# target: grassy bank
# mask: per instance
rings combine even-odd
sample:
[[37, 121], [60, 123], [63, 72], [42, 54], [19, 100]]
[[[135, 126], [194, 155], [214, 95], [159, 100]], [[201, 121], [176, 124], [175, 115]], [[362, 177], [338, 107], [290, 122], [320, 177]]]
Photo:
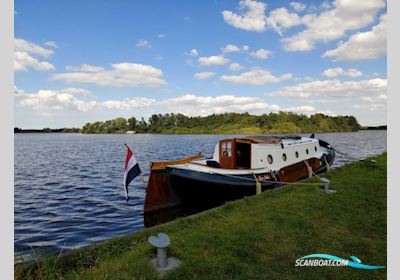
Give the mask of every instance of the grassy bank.
[[15, 266], [15, 279], [157, 279], [157, 275], [148, 262], [155, 254], [155, 250], [147, 243], [147, 237], [161, 231], [169, 234], [172, 240], [169, 253], [183, 261], [180, 267], [166, 275], [164, 279], [386, 279], [386, 269], [368, 271], [349, 267], [295, 267], [295, 260], [305, 255], [316, 253], [326, 253], [349, 259], [350, 256], [357, 256], [363, 263], [373, 265], [386, 265], [386, 154], [373, 158], [378, 161], [377, 167], [367, 161], [358, 162], [350, 164], [323, 175], [331, 180], [331, 188], [338, 191], [334, 194], [325, 194], [317, 185], [292, 185], [279, 190], [265, 192], [259, 196], [228, 203], [223, 206], [192, 217], [181, 218], [173, 222], [87, 248], [71, 252], [60, 258], [50, 258], [39, 264]]

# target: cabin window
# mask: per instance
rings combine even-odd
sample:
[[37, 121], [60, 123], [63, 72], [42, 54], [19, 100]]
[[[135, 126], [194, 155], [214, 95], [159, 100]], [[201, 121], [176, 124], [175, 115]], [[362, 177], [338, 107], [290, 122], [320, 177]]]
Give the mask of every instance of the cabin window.
[[295, 155], [295, 157], [298, 158], [299, 156], [299, 154], [296, 150]]
[[224, 142], [222, 142], [222, 155], [227, 157], [231, 157], [232, 155], [232, 142], [228, 141]]
[[282, 155], [283, 162], [284, 161], [286, 161], [287, 160], [287, 156], [284, 152]]
[[272, 164], [273, 163], [273, 159], [272, 155], [268, 155], [267, 160], [269, 164]]
[[317, 146], [314, 147], [315, 152], [317, 152]]
[[309, 150], [307, 148], [306, 150], [306, 154], [309, 154]]

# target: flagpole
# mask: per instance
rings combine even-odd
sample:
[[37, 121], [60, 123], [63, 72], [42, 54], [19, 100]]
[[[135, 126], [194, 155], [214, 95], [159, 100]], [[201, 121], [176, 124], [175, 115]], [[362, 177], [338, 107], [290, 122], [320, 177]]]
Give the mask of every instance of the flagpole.
[[142, 173], [140, 174], [141, 176], [141, 180], [144, 187], [147, 188], [147, 185], [144, 179], [144, 177]]
[[[147, 188], [147, 184], [145, 180], [144, 179], [143, 173], [141, 171], [140, 175], [142, 183], [145, 188]], [[129, 147], [125, 142], [124, 146], [125, 144], [126, 148], [130, 148]]]

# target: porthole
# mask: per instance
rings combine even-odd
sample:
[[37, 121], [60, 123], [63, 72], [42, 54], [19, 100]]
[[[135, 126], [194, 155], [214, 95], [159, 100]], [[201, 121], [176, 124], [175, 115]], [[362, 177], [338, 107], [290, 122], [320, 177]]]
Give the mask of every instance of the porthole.
[[315, 152], [317, 152], [317, 146], [314, 147]]
[[287, 160], [287, 156], [284, 152], [282, 155], [283, 162], [284, 161], [286, 161]]
[[306, 154], [309, 154], [309, 150], [307, 148], [306, 150]]
[[295, 157], [298, 158], [299, 156], [299, 154], [296, 150], [295, 155]]
[[273, 159], [272, 155], [268, 155], [267, 160], [269, 164], [272, 164], [273, 163]]

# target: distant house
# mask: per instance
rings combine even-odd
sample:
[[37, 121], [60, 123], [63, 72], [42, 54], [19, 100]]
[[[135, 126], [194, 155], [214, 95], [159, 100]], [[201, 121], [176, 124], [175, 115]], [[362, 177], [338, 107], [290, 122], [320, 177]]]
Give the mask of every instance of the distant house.
[[135, 131], [126, 131], [126, 134], [135, 134], [137, 132]]

